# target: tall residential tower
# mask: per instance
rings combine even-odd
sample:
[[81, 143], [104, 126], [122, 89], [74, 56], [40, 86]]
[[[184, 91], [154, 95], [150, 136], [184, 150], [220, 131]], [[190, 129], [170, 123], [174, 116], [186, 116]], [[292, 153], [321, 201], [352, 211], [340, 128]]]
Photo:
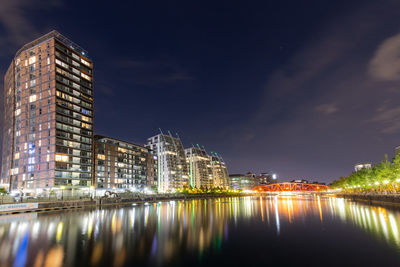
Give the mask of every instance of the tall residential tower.
[[185, 149], [186, 158], [189, 169], [190, 185], [195, 188], [209, 188], [214, 187], [214, 182], [212, 168], [210, 158], [204, 149], [195, 146]]
[[211, 152], [211, 155], [209, 156], [212, 170], [213, 180], [213, 187], [217, 187], [228, 188], [229, 186], [229, 176], [226, 164], [222, 157], [219, 154]]
[[170, 192], [189, 185], [189, 177], [185, 154], [181, 141], [178, 137], [174, 137], [171, 135], [161, 134], [148, 138], [146, 147], [150, 148], [154, 154], [158, 159], [158, 177], [157, 182], [159, 192]]
[[32, 190], [56, 187], [73, 187], [90, 186], [93, 178], [92, 160], [93, 132], [93, 62], [89, 59], [86, 51], [56, 31], [53, 31], [25, 45], [17, 52], [6, 73], [4, 81], [4, 121], [2, 169], [0, 183], [11, 190]]

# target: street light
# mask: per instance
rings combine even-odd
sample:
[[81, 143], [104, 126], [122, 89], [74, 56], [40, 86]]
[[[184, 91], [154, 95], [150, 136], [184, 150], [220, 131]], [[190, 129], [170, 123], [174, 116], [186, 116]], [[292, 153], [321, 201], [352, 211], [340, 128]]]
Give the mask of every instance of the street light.
[[65, 188], [65, 186], [60, 186], [60, 188], [62, 192], [62, 198], [61, 198], [63, 201], [63, 192]]
[[89, 188], [94, 190], [94, 198], [96, 198], [96, 191], [95, 186], [91, 185], [93, 186], [89, 186], [91, 187]]

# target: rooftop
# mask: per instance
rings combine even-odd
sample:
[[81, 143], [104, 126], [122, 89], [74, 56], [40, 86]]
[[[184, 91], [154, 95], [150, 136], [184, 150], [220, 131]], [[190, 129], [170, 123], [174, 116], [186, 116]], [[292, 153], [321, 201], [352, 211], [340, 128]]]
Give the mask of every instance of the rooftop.
[[150, 149], [144, 146], [130, 142], [121, 140], [114, 138], [101, 135], [95, 134], [94, 137], [95, 140], [103, 139], [107, 139], [115, 142], [119, 142], [134, 146], [142, 148], [145, 148], [146, 150], [150, 150]]
[[17, 51], [16, 56], [17, 56], [23, 51], [31, 48], [49, 39], [55, 38], [56, 39], [68, 47], [72, 48], [73, 49], [80, 54], [88, 58], [88, 52], [57, 31], [55, 30], [54, 30], [38, 38], [33, 41], [26, 44], [20, 49]]

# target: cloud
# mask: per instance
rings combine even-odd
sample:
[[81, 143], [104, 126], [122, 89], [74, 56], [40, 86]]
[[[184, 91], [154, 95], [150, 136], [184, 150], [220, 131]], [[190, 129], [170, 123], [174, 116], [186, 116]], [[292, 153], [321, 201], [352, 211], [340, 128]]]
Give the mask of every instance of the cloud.
[[377, 111], [375, 115], [369, 120], [367, 121], [370, 122], [377, 123], [380, 128], [381, 128], [381, 132], [387, 134], [392, 134], [400, 132], [400, 107], [392, 107], [390, 108], [386, 107], [382, 107], [377, 110]]
[[369, 72], [372, 77], [377, 80], [382, 81], [400, 81], [400, 34], [397, 34], [383, 41], [379, 46], [370, 62], [369, 67]]
[[337, 112], [338, 110], [338, 106], [337, 108], [336, 104], [323, 104], [316, 107], [315, 110], [324, 114], [329, 115]]
[[6, 31], [0, 38], [0, 48], [4, 51], [12, 51], [25, 43], [38, 37], [42, 33], [29, 18], [33, 11], [42, 10], [46, 10], [61, 6], [63, 1], [59, 0], [46, 0], [42, 1], [26, 0], [1, 0], [0, 17], [0, 23]]

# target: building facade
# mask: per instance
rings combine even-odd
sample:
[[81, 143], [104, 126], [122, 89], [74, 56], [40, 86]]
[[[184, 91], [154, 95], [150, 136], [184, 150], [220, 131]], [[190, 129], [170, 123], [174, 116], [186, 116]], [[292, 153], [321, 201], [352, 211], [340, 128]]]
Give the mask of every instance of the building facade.
[[95, 171], [95, 178], [94, 185], [100, 189], [125, 189], [133, 191], [144, 191], [146, 187], [152, 185], [156, 182], [157, 172], [157, 156], [154, 156], [148, 148], [135, 144], [99, 135], [94, 135]]
[[229, 176], [226, 164], [222, 157], [216, 153], [212, 153], [209, 157], [211, 165], [213, 180], [213, 187], [220, 187], [225, 189], [229, 188]]
[[354, 167], [355, 172], [360, 171], [360, 170], [365, 168], [366, 169], [371, 169], [372, 165], [371, 163], [359, 163], [361, 164], [356, 164]]
[[189, 173], [183, 146], [179, 137], [173, 137], [170, 133], [169, 135], [163, 134], [159, 134], [148, 139], [146, 145], [158, 159], [158, 174], [157, 183], [159, 192], [171, 192], [189, 185]]
[[207, 154], [205, 150], [198, 147], [193, 147], [185, 149], [186, 159], [189, 168], [190, 186], [194, 188], [210, 188], [214, 186], [214, 181], [212, 167], [210, 158]]
[[256, 175], [250, 172], [246, 174], [235, 174], [229, 175], [229, 185], [230, 189], [239, 190], [251, 190], [256, 184]]
[[53, 31], [25, 45], [17, 52], [6, 73], [4, 81], [4, 121], [1, 184], [10, 190], [33, 190], [50, 188], [59, 186], [66, 187], [90, 187], [93, 176], [92, 162], [93, 130], [93, 63], [88, 57], [87, 52], [56, 31]]
[[256, 184], [259, 185], [266, 185], [274, 183], [278, 183], [278, 179], [276, 174], [265, 173], [261, 173], [261, 174], [256, 176]]

